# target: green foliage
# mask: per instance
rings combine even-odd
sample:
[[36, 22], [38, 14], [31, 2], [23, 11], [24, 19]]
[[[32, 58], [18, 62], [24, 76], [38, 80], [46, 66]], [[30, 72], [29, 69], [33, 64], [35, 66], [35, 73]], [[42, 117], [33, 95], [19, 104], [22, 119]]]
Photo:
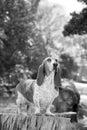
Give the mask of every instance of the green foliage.
[[76, 1], [82, 2], [86, 4], [87, 4], [87, 0], [78, 0]]
[[[67, 36], [77, 34], [81, 35], [86, 34], [87, 34], [87, 7], [83, 8], [83, 10], [79, 13], [74, 12], [71, 14], [72, 18], [70, 20], [64, 27], [64, 31], [63, 32], [64, 36]], [[87, 1], [85, 0], [79, 0], [77, 1], [84, 2], [86, 5], [87, 3]]]
[[[17, 66], [21, 66], [19, 68], [20, 74], [22, 70], [22, 74], [28, 72], [30, 74], [29, 69], [34, 70], [36, 69], [37, 71], [38, 66], [41, 62], [41, 58], [39, 57], [45, 57], [46, 53], [46, 50], [43, 45], [43, 41], [39, 32], [36, 25], [36, 14], [38, 5], [40, 0], [34, 0], [36, 1], [30, 0], [32, 1], [18, 0], [1, 0], [0, 3], [0, 76], [6, 79], [5, 77], [10, 80], [11, 76], [14, 80], [15, 74], [17, 78], [18, 72]], [[24, 71], [28, 71], [26, 72]]]
[[30, 32], [29, 30], [30, 28], [28, 24], [27, 24], [29, 17], [26, 17], [26, 16], [28, 13], [28, 11], [25, 4], [23, 0], [22, 1], [18, 0], [19, 1], [12, 0], [14, 1], [9, 0], [8, 1], [4, 1], [4, 3], [2, 0], [2, 4], [0, 10], [1, 17], [0, 18], [0, 27], [3, 31], [4, 33], [7, 37], [7, 39], [3, 39], [3, 45], [4, 59], [2, 56], [2, 64], [4, 65], [5, 71], [10, 69], [12, 65], [13, 67], [17, 61], [17, 60], [14, 55], [16, 52], [16, 57], [17, 55], [18, 50], [24, 51], [24, 49], [26, 46], [25, 42], [28, 38], [29, 32]]
[[[78, 71], [78, 75], [80, 75], [80, 78], [83, 77], [86, 81], [86, 76], [83, 76], [82, 72], [83, 72], [87, 71], [85, 69], [85, 67], [87, 63], [86, 64], [87, 58], [87, 43], [86, 41], [87, 37], [86, 39], [87, 35], [87, 6], [86, 8], [87, 4], [87, 1], [85, 0], [78, 0], [78, 2], [81, 2], [85, 4], [86, 5], [82, 10], [82, 11], [78, 13], [74, 12], [71, 14], [72, 17], [69, 21], [64, 27], [63, 34], [65, 36], [70, 36], [74, 37], [73, 38], [74, 45], [75, 44], [79, 45], [77, 46], [80, 47], [80, 51], [78, 53], [75, 58], [76, 59], [78, 55], [79, 62], [77, 59], [77, 61], [79, 67]], [[73, 34], [75, 36], [72, 36]], [[83, 79], [79, 79], [81, 80]]]
[[72, 19], [69, 21], [67, 25], [65, 25], [63, 33], [65, 37], [66, 36], [77, 34], [82, 35], [87, 33], [87, 8], [84, 8], [81, 13], [78, 14], [74, 12], [75, 13], [70, 14], [72, 15]]

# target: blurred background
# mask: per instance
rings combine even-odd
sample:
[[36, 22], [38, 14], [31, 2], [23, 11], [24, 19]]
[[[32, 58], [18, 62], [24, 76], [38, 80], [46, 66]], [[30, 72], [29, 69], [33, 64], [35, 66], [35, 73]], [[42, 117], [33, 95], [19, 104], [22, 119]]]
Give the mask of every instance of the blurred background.
[[52, 56], [58, 58], [61, 65], [62, 74], [62, 78], [66, 78], [73, 79], [78, 81], [87, 82], [87, 47], [87, 37], [86, 33], [87, 29], [87, 22], [86, 24], [87, 16], [87, 10], [86, 6], [87, 4], [86, 0], [74, 0], [70, 1], [66, 0], [66, 4], [64, 1], [40, 0], [0, 0], [0, 86], [2, 86], [9, 87], [7, 86], [15, 87], [18, 82], [23, 78], [36, 78], [37, 72], [39, 66], [42, 62], [44, 58], [48, 56]]

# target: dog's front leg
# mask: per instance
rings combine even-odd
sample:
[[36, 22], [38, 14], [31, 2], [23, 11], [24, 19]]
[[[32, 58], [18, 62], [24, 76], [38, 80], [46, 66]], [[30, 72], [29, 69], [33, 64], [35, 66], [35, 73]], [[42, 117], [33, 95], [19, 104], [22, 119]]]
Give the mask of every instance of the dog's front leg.
[[21, 104], [17, 104], [17, 113], [20, 114], [21, 114]]
[[18, 90], [17, 92], [17, 97], [16, 101], [17, 107], [17, 112], [18, 114], [22, 113], [21, 109], [22, 103], [22, 98], [23, 100], [22, 95]]
[[35, 100], [35, 114], [40, 114], [40, 110], [39, 101]]
[[40, 99], [39, 90], [38, 86], [35, 86], [34, 91], [33, 99], [35, 107], [35, 114], [40, 114], [40, 102], [39, 104]]
[[47, 115], [55, 116], [55, 114], [50, 111], [51, 106], [50, 104], [47, 108], [46, 112], [46, 116]]
[[53, 98], [50, 103], [48, 105], [46, 111], [46, 115], [50, 115], [55, 116], [55, 114], [50, 111], [51, 106], [53, 101]]
[[51, 100], [47, 107], [46, 111], [46, 115], [50, 115], [55, 116], [55, 114], [50, 111], [50, 109], [54, 100], [59, 94], [58, 92]]
[[39, 101], [39, 97], [36, 93], [34, 96], [34, 100], [35, 110], [35, 114], [40, 114], [40, 106]]

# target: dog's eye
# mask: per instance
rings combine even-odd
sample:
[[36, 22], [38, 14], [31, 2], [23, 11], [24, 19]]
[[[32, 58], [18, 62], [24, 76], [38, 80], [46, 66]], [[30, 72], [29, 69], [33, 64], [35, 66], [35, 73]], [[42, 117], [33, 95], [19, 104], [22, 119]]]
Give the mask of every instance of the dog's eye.
[[49, 62], [51, 62], [51, 59], [49, 58], [46, 60]]

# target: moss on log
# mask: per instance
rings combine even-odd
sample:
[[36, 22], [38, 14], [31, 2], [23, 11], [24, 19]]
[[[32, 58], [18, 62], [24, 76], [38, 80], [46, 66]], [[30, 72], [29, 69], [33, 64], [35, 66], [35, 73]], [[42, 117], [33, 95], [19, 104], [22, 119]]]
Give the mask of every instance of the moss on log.
[[7, 114], [3, 113], [5, 114], [0, 114], [0, 130], [76, 130], [76, 125], [71, 123], [70, 120], [70, 118], [64, 117], [60, 115], [57, 115], [53, 117], [54, 116], [39, 115], [35, 116], [37, 115], [31, 115], [25, 116], [21, 114], [20, 115], [16, 114]]

